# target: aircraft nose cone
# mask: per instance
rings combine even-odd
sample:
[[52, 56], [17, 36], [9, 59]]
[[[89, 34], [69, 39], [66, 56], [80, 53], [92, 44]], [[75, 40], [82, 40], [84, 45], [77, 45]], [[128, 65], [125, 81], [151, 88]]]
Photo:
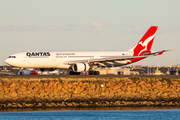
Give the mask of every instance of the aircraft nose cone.
[[8, 57], [5, 61], [6, 64], [10, 64], [10, 59]]

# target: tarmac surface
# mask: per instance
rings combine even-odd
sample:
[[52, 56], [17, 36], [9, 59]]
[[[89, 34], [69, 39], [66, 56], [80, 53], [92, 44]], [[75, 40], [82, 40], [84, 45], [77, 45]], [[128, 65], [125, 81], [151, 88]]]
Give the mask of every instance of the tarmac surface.
[[94, 77], [92, 76], [99, 77], [180, 77], [180, 75], [0, 75], [0, 77], [5, 77], [9, 76], [14, 77], [43, 77], [41, 78], [46, 77], [68, 77], [72, 76], [77, 77], [75, 76], [84, 77]]

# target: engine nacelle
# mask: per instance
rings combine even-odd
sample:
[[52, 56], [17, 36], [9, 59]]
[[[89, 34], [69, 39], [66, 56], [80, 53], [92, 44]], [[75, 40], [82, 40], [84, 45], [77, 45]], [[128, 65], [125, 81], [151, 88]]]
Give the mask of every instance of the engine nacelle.
[[88, 63], [77, 63], [73, 65], [72, 68], [74, 72], [81, 72], [88, 71], [90, 67]]

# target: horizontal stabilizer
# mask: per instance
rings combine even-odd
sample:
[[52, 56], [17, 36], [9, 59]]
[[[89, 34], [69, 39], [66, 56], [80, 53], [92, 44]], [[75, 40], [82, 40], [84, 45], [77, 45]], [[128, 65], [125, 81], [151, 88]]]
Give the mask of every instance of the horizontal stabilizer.
[[170, 50], [163, 50], [161, 51], [153, 52], [149, 54], [145, 55], [146, 56], [154, 56], [161, 55], [165, 52], [172, 51]]

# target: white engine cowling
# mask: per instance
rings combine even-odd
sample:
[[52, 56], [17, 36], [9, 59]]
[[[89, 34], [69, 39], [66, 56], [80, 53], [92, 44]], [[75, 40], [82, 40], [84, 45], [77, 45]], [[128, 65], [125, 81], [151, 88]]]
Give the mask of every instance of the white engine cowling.
[[88, 71], [90, 67], [88, 63], [77, 63], [73, 65], [72, 68], [74, 72], [81, 72]]

